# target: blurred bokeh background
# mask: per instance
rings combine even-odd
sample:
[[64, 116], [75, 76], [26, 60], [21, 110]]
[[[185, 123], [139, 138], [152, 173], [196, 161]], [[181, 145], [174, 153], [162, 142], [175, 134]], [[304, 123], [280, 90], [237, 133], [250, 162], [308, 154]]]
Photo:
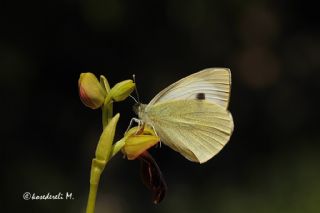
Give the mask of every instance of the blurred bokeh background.
[[[230, 67], [233, 80], [230, 108], [234, 118], [235, 130], [230, 141], [220, 153], [207, 163], [200, 165], [187, 161], [179, 154], [164, 146], [150, 150], [163, 172], [169, 188], [167, 196], [160, 205], [152, 205], [150, 192], [143, 186], [139, 176], [139, 161], [126, 161], [120, 154], [112, 160], [103, 174], [98, 194], [96, 212], [128, 213], [143, 212], [201, 212], [231, 213], [252, 212], [313, 213], [320, 212], [320, 163], [319, 108], [320, 50], [318, 8], [307, 1], [213, 1], [209, 0], [167, 1], [85, 0], [58, 0], [54, 1], [12, 1], [0, 4], [0, 77], [1, 105], [1, 154], [2, 160], [0, 212], [84, 212], [89, 188], [89, 177], [90, 165], [101, 130], [100, 111], [87, 109], [78, 98], [77, 81], [81, 72], [92, 72], [97, 75], [104, 74], [111, 84], [136, 76], [141, 99], [146, 103], [163, 88], [187, 75], [207, 67]], [[121, 113], [117, 136], [119, 139], [134, 115], [131, 109], [134, 102], [129, 99], [124, 102], [115, 104], [115, 112]], [[23, 201], [22, 196], [24, 192], [41, 194], [73, 192], [74, 200]]]

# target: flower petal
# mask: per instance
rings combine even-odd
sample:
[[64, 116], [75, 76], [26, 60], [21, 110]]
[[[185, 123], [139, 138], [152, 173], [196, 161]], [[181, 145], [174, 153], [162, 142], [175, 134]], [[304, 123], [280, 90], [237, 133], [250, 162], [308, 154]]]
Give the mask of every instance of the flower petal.
[[141, 164], [141, 175], [142, 181], [147, 188], [152, 191], [152, 199], [153, 203], [157, 204], [161, 202], [165, 196], [167, 190], [167, 186], [162, 174], [162, 173], [156, 162], [150, 154], [146, 151], [139, 156], [139, 157]]
[[122, 150], [129, 160], [133, 160], [139, 156], [142, 153], [159, 142], [160, 138], [158, 136], [148, 135], [132, 135], [128, 137], [124, 146]]

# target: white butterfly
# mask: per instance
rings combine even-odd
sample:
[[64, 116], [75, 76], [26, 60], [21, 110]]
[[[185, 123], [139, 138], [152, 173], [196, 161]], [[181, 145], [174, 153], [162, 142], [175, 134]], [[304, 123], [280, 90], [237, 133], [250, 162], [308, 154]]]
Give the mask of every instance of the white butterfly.
[[206, 162], [219, 152], [229, 140], [234, 128], [233, 121], [231, 113], [227, 109], [230, 95], [231, 77], [230, 69], [224, 68], [208, 68], [188, 76], [180, 80], [166, 88], [153, 98], [148, 105], [144, 104], [140, 104], [135, 107], [135, 111], [143, 122], [153, 127], [163, 143], [180, 153], [186, 158], [191, 161], [202, 163]]

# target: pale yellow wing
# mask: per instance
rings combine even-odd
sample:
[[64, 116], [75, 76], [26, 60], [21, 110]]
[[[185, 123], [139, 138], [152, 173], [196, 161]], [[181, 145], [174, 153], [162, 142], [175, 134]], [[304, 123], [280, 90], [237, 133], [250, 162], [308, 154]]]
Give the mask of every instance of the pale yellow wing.
[[217, 104], [212, 103], [205, 100], [172, 100], [150, 106], [145, 112], [145, 117], [151, 125], [153, 125], [162, 142], [180, 153], [185, 157], [191, 161], [202, 163], [206, 162], [220, 151], [229, 140], [233, 130], [233, 120], [231, 114], [225, 109]]
[[231, 81], [231, 74], [229, 69], [225, 68], [208, 68], [188, 76], [180, 80], [169, 86], [163, 90], [156, 96], [151, 100], [147, 107], [148, 107], [157, 103], [163, 103], [170, 100], [192, 100], [198, 98], [196, 97], [205, 98], [208, 102], [212, 102], [221, 106], [226, 109], [228, 106], [230, 93]]

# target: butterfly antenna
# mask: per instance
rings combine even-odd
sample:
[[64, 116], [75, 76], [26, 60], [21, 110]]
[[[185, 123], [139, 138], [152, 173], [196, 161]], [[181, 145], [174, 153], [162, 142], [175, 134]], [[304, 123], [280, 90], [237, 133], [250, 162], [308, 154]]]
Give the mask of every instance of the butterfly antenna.
[[128, 96], [133, 99], [136, 103], [140, 103], [131, 95]]
[[132, 78], [133, 76], [133, 80], [135, 84], [135, 90], [137, 98], [137, 100], [135, 100], [136, 102], [140, 104], [140, 100], [138, 91], [136, 82], [135, 78], [135, 74], [133, 74]]

